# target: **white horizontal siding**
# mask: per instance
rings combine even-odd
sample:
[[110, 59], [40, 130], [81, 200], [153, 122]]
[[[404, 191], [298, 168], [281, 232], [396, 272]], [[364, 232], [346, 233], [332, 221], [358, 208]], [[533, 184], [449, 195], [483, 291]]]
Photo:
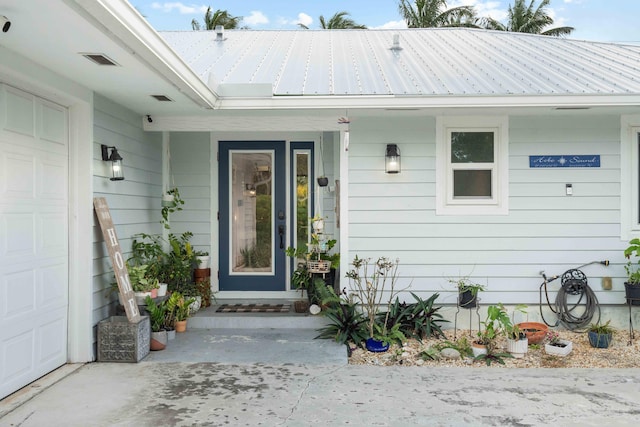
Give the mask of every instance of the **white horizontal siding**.
[[212, 216], [211, 209], [211, 166], [210, 132], [193, 132], [189, 133], [173, 132], [170, 136], [171, 158], [171, 169], [170, 186], [175, 185], [179, 189], [181, 197], [185, 202], [183, 210], [172, 214], [170, 219], [171, 233], [178, 234], [188, 231], [194, 233], [191, 242], [195, 249], [213, 254], [211, 246], [211, 223], [218, 220]]
[[[583, 269], [602, 303], [624, 303], [623, 293], [624, 263], [622, 251], [626, 244], [620, 240], [620, 119], [616, 116], [550, 116], [510, 117], [509, 122], [509, 214], [505, 216], [439, 216], [435, 214], [435, 133], [435, 117], [397, 118], [390, 117], [360, 118], [351, 122], [351, 141], [349, 149], [349, 260], [355, 256], [376, 258], [382, 256], [400, 260], [400, 286], [410, 286], [410, 290], [426, 294], [434, 292], [453, 292], [448, 280], [467, 276], [489, 287], [483, 295], [484, 302], [537, 303], [541, 269], [552, 275], [594, 260], [611, 260], [612, 266], [593, 265]], [[529, 155], [565, 155], [570, 154], [600, 154], [601, 168], [529, 169]], [[387, 143], [398, 143], [402, 156], [402, 174], [384, 175], [384, 148]], [[601, 291], [600, 281], [602, 276], [613, 276], [613, 291]], [[573, 196], [565, 196], [565, 185], [573, 184]], [[555, 293], [555, 282], [549, 288]]]
[[[94, 99], [94, 172], [93, 181], [94, 197], [106, 197], [125, 259], [131, 250], [131, 236], [142, 232], [152, 234], [161, 233], [160, 216], [160, 203], [162, 176], [162, 151], [161, 134], [152, 132], [145, 132], [142, 128], [142, 117], [119, 105], [97, 94]], [[113, 279], [112, 267], [98, 222], [94, 216], [92, 243], [93, 241], [93, 321], [94, 325], [105, 317], [114, 314], [110, 303], [114, 300], [116, 294], [109, 294], [110, 283]], [[102, 161], [100, 145], [116, 146], [123, 159], [125, 181], [110, 181], [106, 162]]]

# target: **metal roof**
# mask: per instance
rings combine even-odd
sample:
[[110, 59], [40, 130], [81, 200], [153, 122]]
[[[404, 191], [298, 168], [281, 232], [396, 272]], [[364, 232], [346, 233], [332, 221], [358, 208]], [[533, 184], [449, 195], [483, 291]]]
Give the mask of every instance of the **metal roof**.
[[[160, 32], [166, 41], [205, 82], [213, 83], [223, 97], [250, 93], [252, 88], [268, 88], [269, 96], [350, 96], [354, 95], [433, 96], [630, 95], [640, 94], [640, 47], [627, 45], [583, 41], [518, 33], [458, 28], [432, 28], [428, 29], [383, 30], [224, 30], [223, 40], [216, 40], [216, 31]], [[399, 41], [394, 49], [394, 35]]]

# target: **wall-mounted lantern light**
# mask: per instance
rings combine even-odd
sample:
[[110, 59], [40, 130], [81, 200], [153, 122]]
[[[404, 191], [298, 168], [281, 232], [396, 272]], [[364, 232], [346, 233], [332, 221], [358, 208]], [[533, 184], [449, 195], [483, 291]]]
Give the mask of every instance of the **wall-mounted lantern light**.
[[[115, 147], [109, 147], [103, 144], [101, 145], [102, 155], [102, 161], [111, 161], [111, 167], [112, 177], [109, 179], [113, 181], [124, 180], [123, 170], [122, 163], [123, 158], [120, 155]], [[108, 149], [111, 149], [111, 153], [109, 156]]]
[[389, 144], [386, 146], [385, 163], [385, 172], [389, 174], [395, 174], [400, 173], [401, 169], [401, 161], [400, 150], [396, 144]]

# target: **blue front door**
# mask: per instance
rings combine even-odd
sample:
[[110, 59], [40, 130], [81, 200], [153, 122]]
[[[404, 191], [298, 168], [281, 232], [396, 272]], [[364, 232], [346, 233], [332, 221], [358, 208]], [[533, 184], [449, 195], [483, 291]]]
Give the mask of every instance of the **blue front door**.
[[219, 252], [220, 256], [220, 275], [219, 282], [221, 291], [284, 291], [286, 287], [286, 264], [285, 251], [287, 244], [286, 237], [287, 217], [286, 213], [285, 148], [285, 141], [245, 142], [221, 141], [219, 146], [220, 224]]

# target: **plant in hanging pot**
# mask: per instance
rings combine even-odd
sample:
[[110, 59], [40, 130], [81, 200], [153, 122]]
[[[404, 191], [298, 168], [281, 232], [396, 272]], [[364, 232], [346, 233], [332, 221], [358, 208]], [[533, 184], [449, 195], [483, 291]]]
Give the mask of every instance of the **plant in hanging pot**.
[[610, 319], [606, 323], [602, 324], [600, 322], [590, 325], [588, 331], [588, 337], [590, 345], [595, 348], [608, 348], [612, 341], [614, 329], [610, 325]]
[[320, 176], [317, 178], [317, 182], [320, 187], [326, 187], [328, 184], [328, 177], [324, 176]]
[[475, 308], [477, 305], [477, 296], [480, 291], [485, 291], [485, 287], [486, 286], [471, 282], [467, 277], [463, 277], [458, 280], [450, 280], [450, 284], [451, 283], [455, 284], [458, 291], [458, 306], [465, 308]]
[[[625, 268], [627, 275], [627, 279], [624, 284], [625, 286], [625, 295], [627, 303], [631, 305], [638, 306], [640, 305], [640, 239], [636, 238], [629, 241], [629, 245], [624, 252], [624, 256], [629, 260], [625, 266]], [[631, 258], [633, 256], [638, 257], [638, 260], [634, 263], [632, 263]]]
[[550, 330], [546, 333], [545, 342], [545, 352], [550, 355], [564, 357], [571, 353], [572, 349], [572, 342], [568, 340], [561, 339], [559, 333], [555, 331]]
[[174, 188], [167, 190], [163, 196], [161, 212], [162, 218], [161, 222], [165, 229], [170, 229], [169, 220], [169, 215], [174, 212], [182, 210], [182, 206], [185, 202], [181, 198], [178, 188], [174, 186]]

